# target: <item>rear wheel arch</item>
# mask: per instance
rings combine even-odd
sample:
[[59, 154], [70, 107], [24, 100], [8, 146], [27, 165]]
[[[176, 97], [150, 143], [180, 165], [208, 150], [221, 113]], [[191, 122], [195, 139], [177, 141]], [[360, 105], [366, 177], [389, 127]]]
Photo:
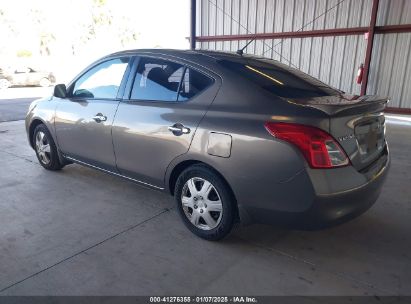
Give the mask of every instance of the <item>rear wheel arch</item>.
[[187, 168], [193, 165], [198, 164], [204, 164], [200, 161], [194, 160], [185, 160], [175, 165], [171, 172], [169, 176], [167, 186], [168, 184], [168, 189], [171, 195], [174, 195], [175, 185], [178, 178], [181, 173]]

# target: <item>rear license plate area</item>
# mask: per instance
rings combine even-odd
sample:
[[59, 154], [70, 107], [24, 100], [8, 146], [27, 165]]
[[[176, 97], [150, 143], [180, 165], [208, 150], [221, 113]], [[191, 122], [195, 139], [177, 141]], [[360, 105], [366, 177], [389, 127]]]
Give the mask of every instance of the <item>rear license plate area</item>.
[[363, 160], [367, 159], [382, 151], [385, 144], [385, 120], [383, 116], [382, 116], [358, 123], [355, 127], [355, 134], [358, 144], [359, 152]]

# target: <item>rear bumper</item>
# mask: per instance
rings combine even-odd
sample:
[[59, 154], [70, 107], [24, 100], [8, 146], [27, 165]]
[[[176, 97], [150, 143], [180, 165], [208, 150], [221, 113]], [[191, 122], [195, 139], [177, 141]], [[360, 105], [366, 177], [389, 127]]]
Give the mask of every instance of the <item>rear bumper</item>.
[[[265, 208], [258, 208], [251, 206], [247, 206], [243, 211], [248, 219], [248, 222], [253, 222], [304, 229], [318, 229], [335, 225], [345, 222], [363, 213], [373, 205], [379, 196], [390, 166], [390, 159], [387, 147], [384, 154], [368, 168], [364, 172], [349, 173], [358, 175], [367, 180], [359, 186], [348, 189], [341, 191], [318, 194], [318, 187], [313, 185], [313, 193], [306, 193], [306, 197], [311, 201], [306, 209], [301, 211], [275, 210], [275, 204], [271, 204]], [[340, 179], [328, 181], [331, 183], [343, 183]], [[359, 179], [357, 175], [350, 178], [355, 181]], [[311, 177], [310, 179], [313, 184], [317, 182]], [[345, 178], [351, 177], [344, 172]], [[324, 177], [329, 179], [329, 176]]]

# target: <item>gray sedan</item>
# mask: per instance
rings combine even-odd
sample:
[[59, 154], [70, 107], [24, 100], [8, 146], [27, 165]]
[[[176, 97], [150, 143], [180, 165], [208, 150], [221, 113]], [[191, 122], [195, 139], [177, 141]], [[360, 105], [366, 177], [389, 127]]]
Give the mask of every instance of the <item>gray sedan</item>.
[[226, 236], [237, 222], [244, 224], [256, 222], [301, 228], [319, 228], [345, 221], [364, 212], [377, 200], [389, 167], [389, 157], [385, 134], [385, 121], [383, 113], [388, 99], [375, 96], [351, 96], [332, 88], [312, 77], [273, 60], [222, 52], [163, 50], [133, 50], [108, 55], [89, 66], [68, 85], [56, 85], [53, 96], [35, 101], [31, 105], [25, 122], [30, 145], [34, 148], [41, 166], [49, 170], [59, 170], [71, 163], [82, 164], [145, 186], [170, 193], [175, 197], [177, 208], [186, 226], [196, 235], [209, 240], [217, 240]]

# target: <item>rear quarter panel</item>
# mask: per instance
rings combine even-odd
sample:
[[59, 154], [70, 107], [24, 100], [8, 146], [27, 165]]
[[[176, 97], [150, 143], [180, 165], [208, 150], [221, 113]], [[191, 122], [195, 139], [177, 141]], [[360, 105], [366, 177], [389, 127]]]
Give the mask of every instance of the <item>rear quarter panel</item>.
[[[297, 150], [292, 146], [284, 142], [277, 140], [266, 131], [264, 123], [268, 121], [284, 121], [314, 124], [324, 128], [328, 128], [328, 119], [318, 114], [315, 110], [302, 108], [300, 112], [296, 112], [293, 105], [270, 94], [270, 95], [237, 77], [230, 75], [230, 77], [223, 77], [223, 85], [206, 115], [198, 127], [189, 151], [183, 158], [174, 161], [191, 160], [199, 160], [213, 167], [226, 179], [233, 191], [240, 208], [249, 206], [287, 211], [301, 211], [309, 208], [314, 191], [305, 169], [306, 163]], [[232, 139], [231, 153], [229, 157], [221, 157], [209, 154], [208, 147], [211, 132], [217, 132], [230, 135]], [[294, 188], [297, 182], [298, 187]]]

